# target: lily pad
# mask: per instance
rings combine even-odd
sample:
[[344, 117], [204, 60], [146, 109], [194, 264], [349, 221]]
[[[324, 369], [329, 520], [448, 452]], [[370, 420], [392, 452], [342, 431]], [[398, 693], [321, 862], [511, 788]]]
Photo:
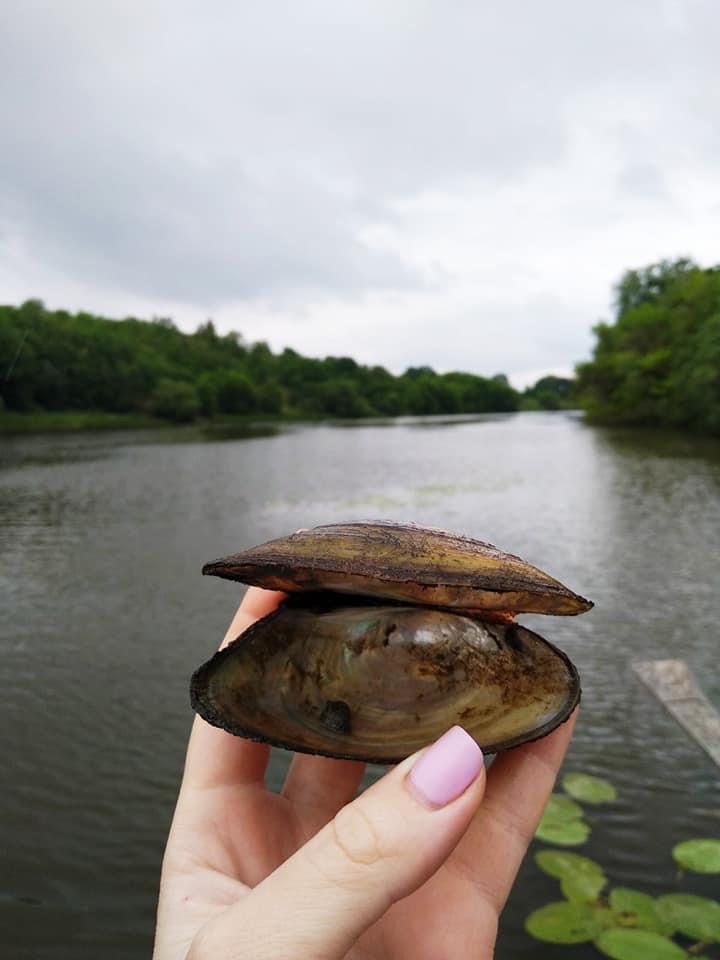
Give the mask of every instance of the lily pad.
[[547, 820], [543, 817], [536, 831], [535, 836], [543, 841], [564, 846], [573, 846], [582, 844], [588, 839], [590, 832], [590, 826], [583, 820], [571, 820], [563, 822], [551, 819]]
[[657, 903], [660, 910], [674, 925], [675, 929], [692, 939], [706, 943], [720, 941], [720, 905], [717, 901], [691, 894], [678, 893], [665, 895], [658, 898]]
[[604, 930], [595, 941], [595, 946], [603, 953], [614, 960], [687, 960], [688, 954], [671, 940], [652, 931], [644, 930], [623, 929], [618, 927]]
[[543, 812], [543, 818], [545, 819], [563, 822], [582, 819], [583, 815], [583, 811], [579, 804], [569, 797], [562, 794], [553, 793], [549, 798]]
[[553, 850], [538, 851], [535, 857], [536, 863], [546, 873], [560, 880], [562, 892], [567, 899], [578, 902], [587, 901], [595, 901], [608, 881], [601, 866], [592, 860], [570, 852]]
[[616, 924], [621, 927], [649, 930], [669, 936], [676, 932], [672, 922], [658, 911], [656, 899], [642, 892], [628, 888], [618, 887], [612, 889], [609, 896], [609, 902]]
[[615, 787], [609, 782], [601, 778], [581, 773], [569, 773], [564, 776], [562, 781], [563, 787], [568, 794], [577, 800], [592, 804], [597, 804], [614, 801], [617, 797]]
[[607, 881], [605, 877], [577, 875], [566, 877], [561, 879], [561, 890], [566, 899], [575, 902], [596, 902]]
[[548, 904], [530, 914], [525, 923], [526, 930], [537, 939], [545, 942], [563, 944], [573, 944], [591, 941], [599, 935], [602, 929], [602, 924], [589, 904], [561, 901]]
[[673, 849], [672, 854], [677, 863], [685, 869], [695, 872], [709, 874], [720, 873], [720, 840], [710, 839], [694, 839], [678, 843]]
[[535, 860], [539, 868], [545, 873], [558, 879], [579, 874], [593, 875], [605, 878], [604, 870], [600, 864], [589, 858], [568, 851], [550, 850], [541, 850], [536, 853]]

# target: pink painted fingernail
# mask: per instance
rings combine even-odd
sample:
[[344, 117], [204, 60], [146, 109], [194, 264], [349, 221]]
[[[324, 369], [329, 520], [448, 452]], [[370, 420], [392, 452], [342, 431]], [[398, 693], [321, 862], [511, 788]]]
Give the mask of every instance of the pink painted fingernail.
[[461, 726], [454, 726], [429, 747], [419, 758], [410, 772], [407, 779], [412, 792], [427, 805], [436, 808], [444, 806], [462, 794], [478, 776], [483, 767], [483, 755], [481, 749], [470, 735]]

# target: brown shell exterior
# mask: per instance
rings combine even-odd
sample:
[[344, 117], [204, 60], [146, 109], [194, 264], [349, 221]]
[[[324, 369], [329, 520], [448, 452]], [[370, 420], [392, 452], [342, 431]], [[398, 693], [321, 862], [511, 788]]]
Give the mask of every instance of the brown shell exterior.
[[555, 579], [516, 556], [501, 551], [492, 544], [448, 532], [409, 524], [364, 521], [320, 526], [271, 541], [205, 565], [202, 573], [287, 592], [331, 591], [453, 609], [573, 615], [587, 611], [594, 605]]

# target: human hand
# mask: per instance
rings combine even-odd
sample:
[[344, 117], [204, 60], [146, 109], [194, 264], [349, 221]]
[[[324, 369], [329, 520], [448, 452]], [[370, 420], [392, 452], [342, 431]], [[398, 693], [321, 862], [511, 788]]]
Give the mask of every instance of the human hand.
[[[572, 733], [575, 715], [546, 738], [499, 755], [486, 774], [478, 747], [460, 728], [454, 728], [434, 745], [402, 762], [353, 801], [365, 765], [297, 754], [293, 759], [281, 795], [267, 791], [264, 781], [271, 748], [235, 737], [194, 718], [183, 780], [163, 863], [154, 960], [381, 960], [457, 958], [492, 959], [500, 915], [552, 788]], [[250, 587], [225, 637], [223, 646], [276, 607], [285, 595]]]

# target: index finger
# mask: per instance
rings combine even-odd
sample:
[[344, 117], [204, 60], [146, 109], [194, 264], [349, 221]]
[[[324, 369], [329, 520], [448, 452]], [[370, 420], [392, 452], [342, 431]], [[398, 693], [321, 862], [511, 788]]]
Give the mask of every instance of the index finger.
[[251, 585], [246, 592], [235, 615], [228, 628], [220, 648], [224, 648], [236, 639], [245, 630], [255, 622], [274, 611], [287, 594], [277, 591], [265, 590]]
[[450, 859], [473, 884], [482, 898], [498, 916], [503, 908], [546, 805], [571, 739], [577, 716], [577, 708], [567, 721], [546, 737], [499, 755], [489, 769], [484, 799], [461, 843], [456, 849]]
[[[183, 782], [189, 786], [205, 789], [217, 786], [231, 786], [263, 782], [269, 758], [270, 749], [267, 745], [237, 737], [211, 725], [199, 717], [195, 717], [189, 741]], [[281, 592], [249, 587], [226, 633], [220, 648], [228, 645], [257, 620], [273, 611], [287, 595]]]

